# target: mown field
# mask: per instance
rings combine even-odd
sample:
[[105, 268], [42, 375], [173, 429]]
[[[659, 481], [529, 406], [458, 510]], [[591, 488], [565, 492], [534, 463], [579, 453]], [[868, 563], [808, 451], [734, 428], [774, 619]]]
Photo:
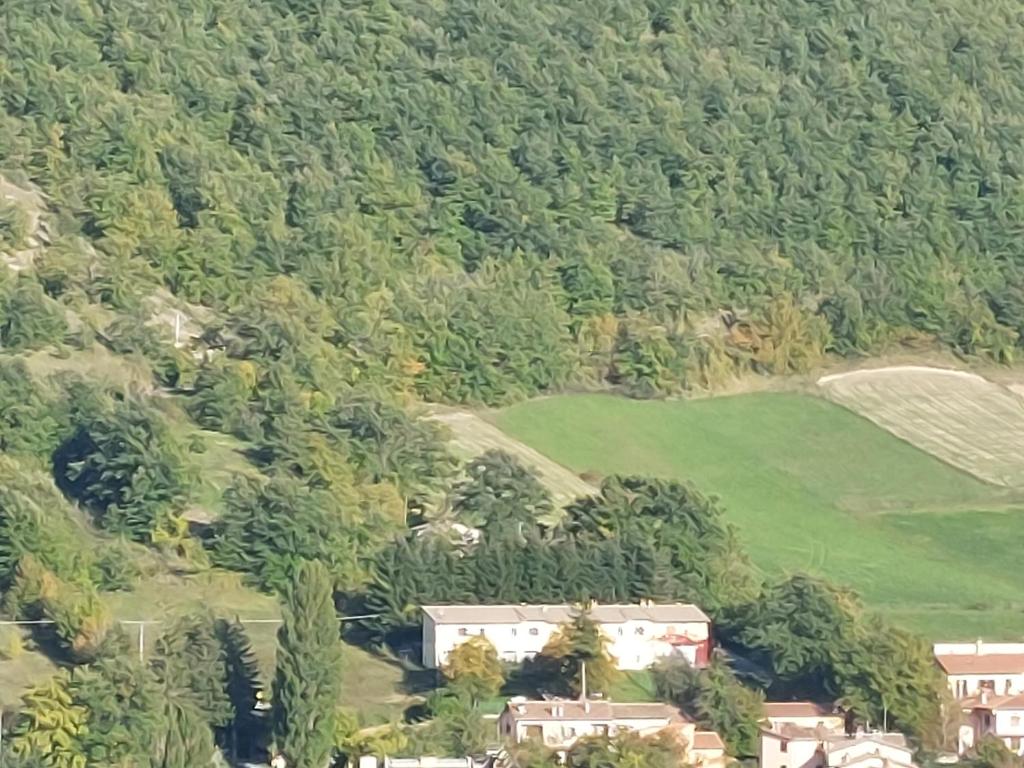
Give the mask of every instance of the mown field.
[[935, 638], [1024, 637], [1024, 573], [1016, 564], [1024, 539], [1020, 523], [1024, 505], [1020, 492], [992, 486], [944, 463], [839, 406], [809, 395], [761, 393], [686, 402], [637, 401], [603, 395], [575, 395], [534, 400], [492, 414], [501, 429], [577, 472], [652, 474], [689, 480], [721, 499], [757, 565], [768, 572], [810, 571], [857, 589], [867, 604], [905, 626]]

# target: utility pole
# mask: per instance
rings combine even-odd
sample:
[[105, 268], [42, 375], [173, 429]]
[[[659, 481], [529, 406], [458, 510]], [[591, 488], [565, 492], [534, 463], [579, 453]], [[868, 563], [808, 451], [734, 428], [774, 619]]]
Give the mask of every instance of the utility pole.
[[587, 691], [586, 668], [586, 661], [581, 662], [581, 697], [585, 712], [589, 713], [590, 709]]

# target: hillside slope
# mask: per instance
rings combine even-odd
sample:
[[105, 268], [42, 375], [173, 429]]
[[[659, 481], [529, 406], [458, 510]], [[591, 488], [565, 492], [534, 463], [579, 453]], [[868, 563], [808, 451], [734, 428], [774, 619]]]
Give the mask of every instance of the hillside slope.
[[845, 354], [934, 339], [965, 353], [1008, 359], [1022, 342], [1024, 282], [1016, 247], [1023, 214], [1023, 34], [1016, 3], [939, 0], [935, 3], [782, 0], [600, 2], [306, 2], [222, 0], [97, 2], [10, 0], [0, 38], [0, 170], [37, 183], [58, 214], [53, 252], [39, 266], [50, 294], [126, 309], [165, 286], [182, 300], [215, 307], [225, 328], [246, 339], [245, 314], [279, 323], [292, 346], [310, 335], [335, 349], [333, 375], [443, 400], [500, 402], [586, 378], [645, 393], [711, 385], [738, 369], [784, 372], [809, 366], [826, 351]]

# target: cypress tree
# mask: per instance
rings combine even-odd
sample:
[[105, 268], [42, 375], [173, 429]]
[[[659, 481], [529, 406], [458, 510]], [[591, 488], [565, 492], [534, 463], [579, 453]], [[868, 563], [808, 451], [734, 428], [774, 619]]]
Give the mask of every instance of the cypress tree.
[[304, 768], [321, 768], [328, 764], [334, 744], [335, 711], [340, 693], [342, 649], [333, 599], [331, 578], [325, 566], [317, 561], [304, 561], [297, 567], [284, 611], [284, 620], [278, 635], [277, 666], [273, 691], [274, 701], [273, 737], [276, 747], [285, 757], [289, 765]]

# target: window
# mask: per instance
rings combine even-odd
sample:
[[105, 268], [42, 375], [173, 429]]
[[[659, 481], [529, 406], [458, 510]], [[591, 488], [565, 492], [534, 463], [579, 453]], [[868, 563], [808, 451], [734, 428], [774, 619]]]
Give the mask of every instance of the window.
[[484, 628], [480, 628], [479, 633], [480, 636], [485, 636], [485, 630]]
[[788, 753], [788, 741], [784, 739], [780, 741], [780, 752], [784, 753]]
[[1021, 724], [1021, 720], [1020, 716], [1015, 715], [1010, 717], [1010, 723], [1012, 727], [1019, 727]]
[[535, 636], [539, 635], [539, 629], [534, 627], [535, 628], [530, 628], [529, 633], [531, 636]]
[[620, 626], [617, 631], [617, 632], [619, 636], [623, 636], [624, 632], [624, 629]]
[[644, 636], [645, 632], [644, 628], [642, 626], [638, 626], [635, 630], [635, 634], [638, 636]]
[[468, 629], [465, 627], [460, 627], [458, 630], [458, 635], [461, 636], [468, 636]]
[[511, 634], [513, 637], [517, 636], [517, 630], [514, 626], [512, 629], [511, 627]]

